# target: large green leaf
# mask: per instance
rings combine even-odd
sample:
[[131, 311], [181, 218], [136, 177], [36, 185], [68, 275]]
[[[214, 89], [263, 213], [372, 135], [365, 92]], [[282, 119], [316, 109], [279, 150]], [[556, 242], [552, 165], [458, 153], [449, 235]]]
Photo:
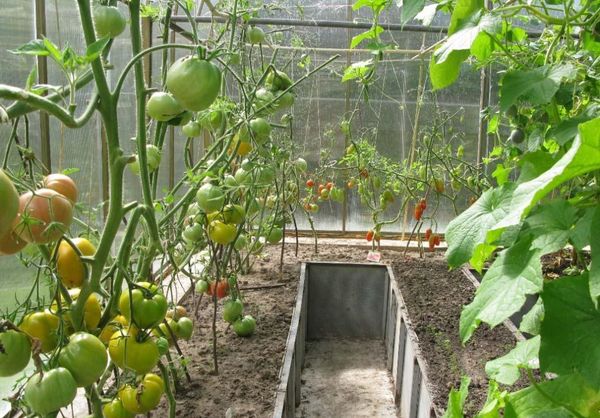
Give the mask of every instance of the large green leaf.
[[595, 233], [591, 234], [591, 247], [592, 263], [590, 271], [589, 281], [590, 293], [595, 306], [598, 308], [598, 299], [600, 296], [600, 231], [600, 208], [596, 208], [592, 222], [591, 231], [595, 231]]
[[435, 56], [432, 56], [430, 60], [430, 78], [432, 86], [434, 90], [442, 89], [449, 86], [455, 82], [459, 76], [462, 64], [469, 55], [469, 51], [452, 51], [446, 60], [442, 63], [437, 64]]
[[490, 378], [506, 385], [513, 385], [521, 376], [520, 369], [533, 369], [537, 368], [537, 361], [540, 344], [540, 337], [537, 336], [530, 339], [518, 342], [515, 348], [502, 357], [489, 361], [485, 364], [485, 371]]
[[507, 184], [498, 188], [488, 190], [472, 205], [464, 212], [450, 222], [446, 231], [446, 239], [448, 243], [448, 248], [446, 255], [450, 266], [455, 267], [462, 265], [470, 259], [473, 252], [478, 245], [485, 242], [487, 231], [507, 215], [511, 209], [511, 204], [512, 194], [516, 186], [513, 184]]
[[568, 152], [547, 171], [532, 180], [519, 184], [514, 192], [510, 205], [511, 211], [501, 220], [492, 229], [499, 229], [520, 223], [523, 216], [538, 202], [552, 190], [563, 183], [575, 177], [600, 169], [600, 117], [579, 126], [579, 133]]
[[532, 212], [525, 220], [524, 233], [530, 233], [535, 237], [532, 244], [532, 247], [539, 250], [543, 254], [554, 252], [563, 248], [567, 243], [571, 235], [571, 233], [578, 219], [578, 213], [577, 209], [564, 200], [560, 199], [536, 207]]
[[353, 37], [351, 41], [350, 48], [352, 49], [359, 45], [362, 41], [367, 40], [374, 40], [385, 30], [381, 26], [375, 25], [368, 30], [357, 35]]
[[484, 0], [457, 0], [453, 11], [448, 29], [448, 34], [451, 35], [459, 30], [464, 24], [464, 22], [469, 20], [474, 14], [483, 9], [484, 5]]
[[439, 6], [439, 5], [435, 3], [425, 6], [418, 14], [414, 16], [414, 20], [420, 20], [423, 26], [430, 26], [434, 18]]
[[468, 340], [482, 321], [493, 327], [501, 323], [518, 310], [526, 300], [526, 295], [537, 293], [542, 290], [543, 279], [539, 252], [530, 250], [531, 237], [527, 236], [523, 238], [514, 245], [500, 253], [488, 271], [483, 278], [481, 285], [477, 290], [474, 300], [462, 310], [460, 321], [460, 334], [463, 344]]
[[426, 1], [424, 0], [397, 0], [397, 4], [401, 9], [401, 24], [405, 24], [413, 19], [418, 13], [422, 11], [425, 5]]
[[533, 335], [539, 335], [542, 321], [544, 317], [544, 306], [541, 298], [538, 298], [535, 305], [524, 315], [521, 322], [519, 326], [519, 331]]
[[[527, 388], [508, 395], [506, 401], [505, 418], [574, 418], [572, 414], [565, 408], [558, 405], [564, 405], [575, 411], [584, 417], [595, 418], [600, 417], [598, 413], [598, 402], [600, 402], [600, 393], [589, 386], [579, 374], [572, 374], [559, 377], [553, 380], [540, 383], [537, 388], [531, 386]], [[548, 398], [554, 399], [552, 403]]]
[[565, 64], [554, 66], [542, 66], [529, 71], [517, 70], [509, 72], [503, 77], [500, 92], [500, 105], [502, 110], [505, 111], [512, 105], [516, 103], [519, 98], [528, 102], [534, 105], [540, 105], [549, 103], [558, 90], [563, 79], [571, 79], [575, 77], [576, 73], [576, 69], [570, 64]]
[[465, 402], [468, 395], [468, 388], [470, 384], [471, 379], [467, 376], [462, 376], [459, 391], [453, 388], [450, 392], [449, 397], [447, 408], [442, 418], [464, 418], [463, 411]]
[[545, 314], [541, 326], [540, 367], [543, 372], [551, 372], [559, 374], [567, 374], [577, 371], [595, 387], [600, 389], [600, 313], [596, 308], [590, 296], [588, 274], [579, 276], [563, 278], [546, 283], [542, 296], [545, 309]]
[[487, 14], [482, 16], [480, 13], [475, 13], [470, 20], [467, 20], [461, 28], [453, 34], [449, 36], [443, 44], [434, 53], [437, 65], [443, 63], [450, 55], [454, 51], [464, 50], [469, 51], [476, 39], [482, 32], [491, 34], [496, 33], [500, 30], [501, 26], [499, 18], [495, 16]]

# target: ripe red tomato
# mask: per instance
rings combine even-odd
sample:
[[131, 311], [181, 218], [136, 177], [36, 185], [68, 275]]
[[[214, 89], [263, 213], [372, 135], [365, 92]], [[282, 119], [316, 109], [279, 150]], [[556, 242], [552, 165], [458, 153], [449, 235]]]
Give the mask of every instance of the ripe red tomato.
[[69, 177], [63, 174], [55, 173], [56, 174], [51, 174], [45, 177], [43, 181], [43, 187], [49, 189], [53, 190], [61, 194], [71, 201], [72, 205], [77, 202], [78, 196], [78, 189], [74, 181]]
[[318, 193], [321, 194], [321, 192], [325, 189], [325, 185], [321, 184], [319, 184], [318, 189]]
[[19, 213], [13, 224], [13, 228], [15, 232], [21, 239], [30, 243], [45, 244], [56, 240], [62, 236], [68, 229], [73, 219], [73, 207], [66, 197], [53, 190], [44, 188], [31, 192], [27, 192], [21, 195], [19, 199]]
[[422, 216], [423, 211], [421, 206], [420, 205], [416, 205], [414, 211], [414, 216], [415, 220], [420, 221]]
[[421, 207], [423, 212], [425, 211], [427, 207], [427, 203], [425, 198], [422, 198], [419, 203], [419, 204]]
[[360, 170], [360, 173], [359, 173], [361, 177], [366, 179], [367, 178], [369, 177], [369, 174], [367, 169], [364, 168]]
[[216, 281], [212, 281], [209, 286], [208, 293], [211, 297], [214, 293], [216, 287], [216, 294], [218, 299], [221, 299], [228, 295], [229, 291], [229, 285], [226, 279], [221, 279], [217, 285]]
[[435, 235], [433, 235], [429, 237], [428, 241], [429, 251], [433, 252], [434, 251], [435, 243]]
[[331, 190], [333, 187], [334, 186], [332, 182], [327, 182], [325, 186], [329, 192], [330, 190], [331, 192]]
[[314, 185], [314, 181], [310, 179], [308, 181], [307, 179], [306, 185], [307, 187], [312, 188]]
[[27, 242], [21, 239], [12, 231], [8, 231], [5, 235], [0, 237], [0, 255], [11, 255], [17, 253], [27, 245]]
[[439, 235], [435, 235], [434, 242], [435, 246], [439, 246], [441, 243], [441, 239]]
[[374, 232], [373, 230], [369, 230], [366, 235], [366, 240], [370, 242], [373, 240], [374, 236]]
[[425, 235], [424, 236], [426, 240], [429, 240], [430, 236], [431, 238], [432, 232], [431, 228], [429, 228], [425, 231]]
[[354, 188], [356, 183], [354, 179], [350, 179], [347, 183], [347, 187], [350, 189]]

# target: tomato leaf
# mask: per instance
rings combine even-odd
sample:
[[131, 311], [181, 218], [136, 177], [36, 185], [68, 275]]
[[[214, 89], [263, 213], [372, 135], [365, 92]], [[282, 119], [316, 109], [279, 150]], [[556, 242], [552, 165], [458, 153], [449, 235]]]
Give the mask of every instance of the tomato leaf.
[[[539, 383], [537, 388], [532, 386], [514, 393], [509, 394], [506, 399], [505, 418], [571, 418], [574, 416], [559, 404], [567, 405], [582, 416], [589, 417], [596, 416], [594, 406], [600, 399], [600, 393], [590, 387], [580, 375], [575, 373], [570, 375], [560, 376], [556, 379]], [[548, 397], [554, 400], [556, 402], [549, 402]]]
[[596, 308], [590, 296], [588, 273], [579, 276], [563, 278], [546, 283], [542, 295], [545, 310], [545, 314], [541, 326], [540, 366], [542, 373], [551, 372], [559, 374], [567, 374], [578, 371], [593, 387], [600, 387], [600, 313]]
[[485, 370], [490, 379], [494, 379], [500, 383], [507, 385], [513, 385], [521, 376], [520, 369], [538, 369], [537, 362], [540, 344], [540, 337], [537, 336], [531, 339], [517, 342], [516, 347], [503, 356], [487, 362], [485, 366]]
[[542, 105], [550, 102], [558, 90], [563, 79], [572, 80], [576, 75], [576, 68], [571, 64], [565, 64], [553, 66], [546, 65], [529, 71], [522, 71], [520, 70], [508, 72], [503, 78], [500, 90], [500, 104], [501, 110], [505, 111], [519, 99], [524, 100], [534, 105]]
[[457, 390], [453, 388], [450, 392], [449, 397], [447, 408], [442, 418], [464, 418], [463, 411], [466, 399], [468, 395], [468, 390], [471, 380], [469, 376], [462, 376], [461, 379], [460, 388]]
[[446, 239], [448, 243], [448, 248], [446, 255], [448, 262], [451, 267], [456, 267], [462, 265], [470, 259], [473, 252], [478, 245], [486, 241], [487, 231], [504, 217], [511, 209], [511, 200], [512, 194], [516, 186], [510, 182], [500, 187], [487, 190], [476, 202], [460, 215], [452, 220], [449, 224], [446, 231]]
[[110, 40], [110, 37], [104, 37], [89, 45], [87, 49], [86, 48], [86, 53], [85, 58], [87, 62], [91, 62], [98, 58]]
[[514, 245], [500, 253], [483, 278], [481, 285], [477, 290], [474, 300], [462, 310], [460, 320], [460, 335], [463, 343], [470, 339], [473, 333], [481, 322], [485, 322], [493, 327], [501, 323], [520, 308], [526, 300], [526, 295], [538, 293], [542, 290], [543, 279], [539, 252], [530, 250], [532, 238], [528, 236], [521, 239]]
[[25, 55], [46, 56], [50, 55], [50, 53], [41, 39], [35, 39], [21, 46], [14, 50], [10, 50], [10, 52], [17, 55], [21, 55], [21, 54]]

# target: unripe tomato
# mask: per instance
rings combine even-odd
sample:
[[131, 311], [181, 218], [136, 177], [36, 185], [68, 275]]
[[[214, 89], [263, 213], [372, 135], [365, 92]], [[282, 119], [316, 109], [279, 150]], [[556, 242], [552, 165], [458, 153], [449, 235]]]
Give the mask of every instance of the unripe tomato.
[[132, 327], [124, 328], [118, 331], [111, 337], [108, 348], [110, 357], [115, 364], [122, 369], [130, 369], [139, 374], [147, 373], [155, 367], [160, 357], [156, 343], [148, 336], [141, 341], [137, 341], [139, 331]]
[[182, 128], [182, 133], [187, 137], [197, 137], [201, 135], [202, 130], [200, 124], [199, 125], [196, 121], [192, 121], [185, 124]]
[[221, 188], [217, 186], [210, 183], [206, 183], [199, 189], [196, 195], [196, 199], [199, 206], [205, 213], [209, 213], [222, 210], [223, 205], [225, 200], [225, 196]]
[[43, 187], [49, 189], [53, 190], [61, 194], [67, 198], [73, 204], [77, 202], [78, 196], [78, 189], [75, 183], [69, 176], [58, 173], [54, 173], [56, 174], [51, 174], [45, 177], [43, 181]]
[[165, 92], [155, 92], [150, 97], [146, 105], [146, 111], [151, 118], [156, 120], [166, 122], [183, 112], [183, 109], [180, 104], [173, 95]]
[[247, 337], [251, 336], [254, 332], [256, 327], [256, 321], [251, 315], [246, 315], [245, 317], [234, 322], [233, 327], [234, 331], [238, 336], [243, 337]]
[[313, 203], [314, 204], [310, 204], [310, 211], [314, 213], [318, 212], [319, 208], [319, 206], [318, 205]]
[[59, 318], [48, 311], [41, 312], [34, 312], [25, 316], [19, 326], [20, 329], [31, 337], [40, 340], [42, 352], [46, 353], [53, 350], [58, 345], [58, 336]]
[[[100, 301], [96, 293], [92, 293], [85, 302], [84, 307], [84, 315], [83, 319], [86, 329], [91, 330], [97, 328], [101, 318], [101, 313], [102, 313]], [[73, 325], [71, 322], [71, 316], [70, 309], [63, 309], [62, 316], [68, 331], [73, 333]], [[74, 304], [78, 298], [80, 293], [80, 288], [75, 288], [68, 290]], [[50, 308], [51, 313], [56, 314], [58, 313], [58, 306], [55, 301]], [[84, 325], [80, 324], [78, 328]]]
[[251, 120], [249, 124], [250, 129], [257, 143], [262, 143], [269, 138], [272, 129], [270, 124], [263, 118], [259, 117]]
[[434, 179], [434, 187], [437, 193], [443, 193], [445, 190], [445, 186], [443, 180], [439, 179]]
[[158, 349], [160, 356], [166, 355], [168, 353], [170, 344], [169, 345], [169, 341], [166, 338], [161, 336], [156, 339], [156, 345]]
[[246, 37], [248, 42], [252, 44], [259, 44], [263, 42], [265, 38], [265, 35], [263, 30], [257, 27], [253, 26], [246, 31]]
[[105, 346], [100, 339], [93, 335], [85, 332], [77, 332], [71, 336], [67, 345], [61, 349], [58, 360], [60, 365], [68, 370], [72, 375], [75, 380], [78, 387], [86, 387], [98, 380], [105, 370], [108, 362], [108, 357]]
[[196, 283], [195, 287], [195, 291], [200, 294], [205, 293], [208, 291], [208, 282], [205, 280], [200, 280]]
[[193, 333], [193, 321], [188, 317], [185, 316], [180, 318], [177, 322], [177, 329], [176, 336], [185, 340], [189, 340]]
[[201, 241], [204, 235], [204, 232], [201, 224], [195, 223], [185, 228], [182, 234], [182, 237], [185, 242], [191, 244], [197, 243]]
[[182, 317], [186, 317], [188, 314], [186, 308], [180, 305], [178, 305], [174, 307], [176, 308], [170, 309], [167, 311], [166, 318], [172, 318], [177, 321]]
[[271, 69], [266, 79], [266, 84], [274, 91], [280, 91], [285, 90], [290, 87], [293, 83], [287, 74], [281, 71], [275, 69]]
[[254, 103], [255, 110], [265, 107], [259, 114], [267, 114], [272, 113], [275, 109], [274, 101], [275, 97], [273, 93], [265, 88], [261, 88], [256, 91], [255, 96], [255, 105]]
[[243, 206], [235, 204], [229, 204], [224, 207], [223, 212], [223, 218], [226, 223], [230, 223], [239, 225], [243, 223], [245, 218], [245, 210]]
[[177, 322], [172, 318], [167, 318], [166, 322], [162, 322], [151, 332], [157, 337], [163, 336], [167, 339], [169, 343], [173, 343], [173, 334], [176, 338], [179, 331]]
[[297, 158], [294, 162], [294, 165], [299, 172], [303, 173], [307, 171], [308, 165], [305, 159], [301, 158]]
[[23, 370], [27, 365], [31, 357], [31, 340], [25, 333], [9, 329], [0, 333], [0, 377], [6, 377], [14, 375]]
[[0, 238], [10, 233], [13, 222], [17, 216], [19, 208], [19, 196], [13, 183], [1, 168], [0, 171], [0, 196], [2, 196], [2, 208], [0, 211]]
[[[57, 273], [64, 285], [69, 288], [76, 287], [80, 287], [83, 282], [85, 274], [85, 268], [83, 263], [73, 248], [68, 242], [63, 240], [60, 244], [57, 253]], [[92, 256], [96, 250], [95, 246], [88, 240], [84, 238], [74, 238], [72, 241], [79, 250], [84, 256]]]
[[27, 244], [27, 242], [21, 239], [10, 229], [4, 236], [0, 236], [0, 255], [11, 255], [16, 253], [23, 249]]
[[129, 412], [135, 414], [144, 414], [152, 410], [157, 407], [164, 392], [164, 381], [157, 374], [148, 373], [143, 378], [139, 385], [135, 387], [128, 385], [125, 386], [119, 390], [119, 396], [125, 409]]
[[29, 380], [25, 386], [23, 398], [33, 411], [43, 417], [64, 407], [69, 405], [75, 398], [77, 391], [76, 383], [70, 372], [66, 368], [58, 367], [41, 374], [36, 374]]
[[209, 286], [208, 291], [208, 293], [211, 297], [214, 293], [216, 288], [216, 293], [217, 299], [221, 299], [225, 297], [229, 292], [229, 285], [226, 279], [221, 279], [217, 285], [216, 281], [212, 281]]
[[119, 301], [119, 308], [123, 316], [131, 323], [135, 324], [142, 329], [151, 328], [158, 325], [165, 317], [168, 307], [167, 300], [160, 290], [156, 285], [146, 282], [137, 282], [136, 287], [122, 292]]
[[32, 192], [27, 192], [21, 195], [19, 199], [19, 213], [13, 224], [13, 229], [19, 238], [30, 243], [45, 244], [56, 240], [62, 236], [69, 228], [73, 218], [73, 209], [71, 204], [66, 197], [52, 190], [43, 188]]
[[225, 245], [233, 242], [237, 234], [237, 227], [233, 224], [228, 224], [218, 220], [210, 222], [208, 229], [208, 235], [210, 239], [215, 243]]
[[329, 197], [329, 190], [326, 188], [322, 188], [319, 193], [319, 197], [323, 200], [327, 200]]
[[167, 72], [166, 81], [167, 88], [173, 95], [178, 102], [187, 110], [195, 112], [203, 110], [209, 107], [217, 97], [220, 91], [221, 83], [221, 71], [212, 63], [191, 55], [181, 58], [173, 63]]
[[282, 228], [274, 227], [272, 227], [266, 237], [266, 239], [269, 243], [274, 244], [278, 243], [282, 239], [283, 235], [283, 231]]
[[117, 315], [103, 328], [99, 335], [99, 339], [107, 346], [112, 336], [115, 332], [124, 327], [128, 325], [127, 319], [121, 315]]
[[98, 5], [93, 8], [93, 19], [97, 35], [101, 38], [106, 37], [114, 38], [121, 34], [125, 30], [126, 24], [126, 20], [117, 7]]
[[135, 414], [130, 412], [125, 409], [120, 398], [116, 398], [103, 406], [103, 413], [105, 418], [134, 418]]
[[229, 300], [224, 304], [223, 311], [223, 318], [226, 322], [233, 323], [240, 318], [243, 312], [244, 307], [242, 303], [238, 298], [234, 300]]
[[288, 91], [279, 97], [279, 98], [275, 103], [275, 105], [278, 110], [283, 109], [289, 108], [290, 107], [294, 104], [295, 100], [295, 98], [294, 94]]

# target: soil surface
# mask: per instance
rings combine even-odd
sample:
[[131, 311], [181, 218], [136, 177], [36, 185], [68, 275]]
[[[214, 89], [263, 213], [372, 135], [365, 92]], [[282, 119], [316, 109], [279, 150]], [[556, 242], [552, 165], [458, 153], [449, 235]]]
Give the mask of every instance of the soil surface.
[[[240, 287], [284, 285], [245, 292], [245, 313], [253, 315], [257, 321], [256, 333], [250, 338], [238, 338], [221, 318], [219, 303], [218, 335], [219, 376], [213, 376], [211, 330], [213, 305], [206, 297], [201, 303], [193, 337], [190, 341], [180, 343], [193, 381], [176, 393], [178, 417], [271, 417], [273, 409], [278, 378], [294, 304], [301, 261], [320, 260], [366, 262], [367, 250], [348, 246], [319, 245], [319, 254], [313, 254], [314, 246], [302, 245], [296, 259], [293, 246], [286, 246], [283, 278], [279, 274], [279, 247], [269, 247], [266, 256], [255, 263], [252, 273], [240, 278]], [[424, 260], [409, 252], [406, 256], [399, 250], [383, 250], [381, 263], [391, 264], [419, 340], [420, 347], [429, 365], [434, 402], [444, 410], [450, 388], [459, 386], [461, 375], [468, 374], [472, 379], [467, 405], [467, 416], [472, 416], [484, 404], [488, 382], [483, 368], [487, 361], [504, 354], [514, 346], [515, 340], [512, 334], [502, 325], [491, 331], [483, 324], [465, 347], [461, 347], [458, 328], [461, 308], [473, 299], [474, 287], [459, 271], [449, 272], [442, 255], [426, 253]], [[193, 312], [195, 300], [191, 295], [183, 305]], [[160, 417], [167, 416], [165, 403], [153, 416]]]
[[296, 410], [296, 418], [366, 417], [389, 418], [398, 418], [394, 397], [394, 387], [385, 360], [385, 349], [383, 341], [371, 340], [349, 340], [330, 339], [306, 342], [305, 368], [302, 373], [302, 397], [300, 406]]

